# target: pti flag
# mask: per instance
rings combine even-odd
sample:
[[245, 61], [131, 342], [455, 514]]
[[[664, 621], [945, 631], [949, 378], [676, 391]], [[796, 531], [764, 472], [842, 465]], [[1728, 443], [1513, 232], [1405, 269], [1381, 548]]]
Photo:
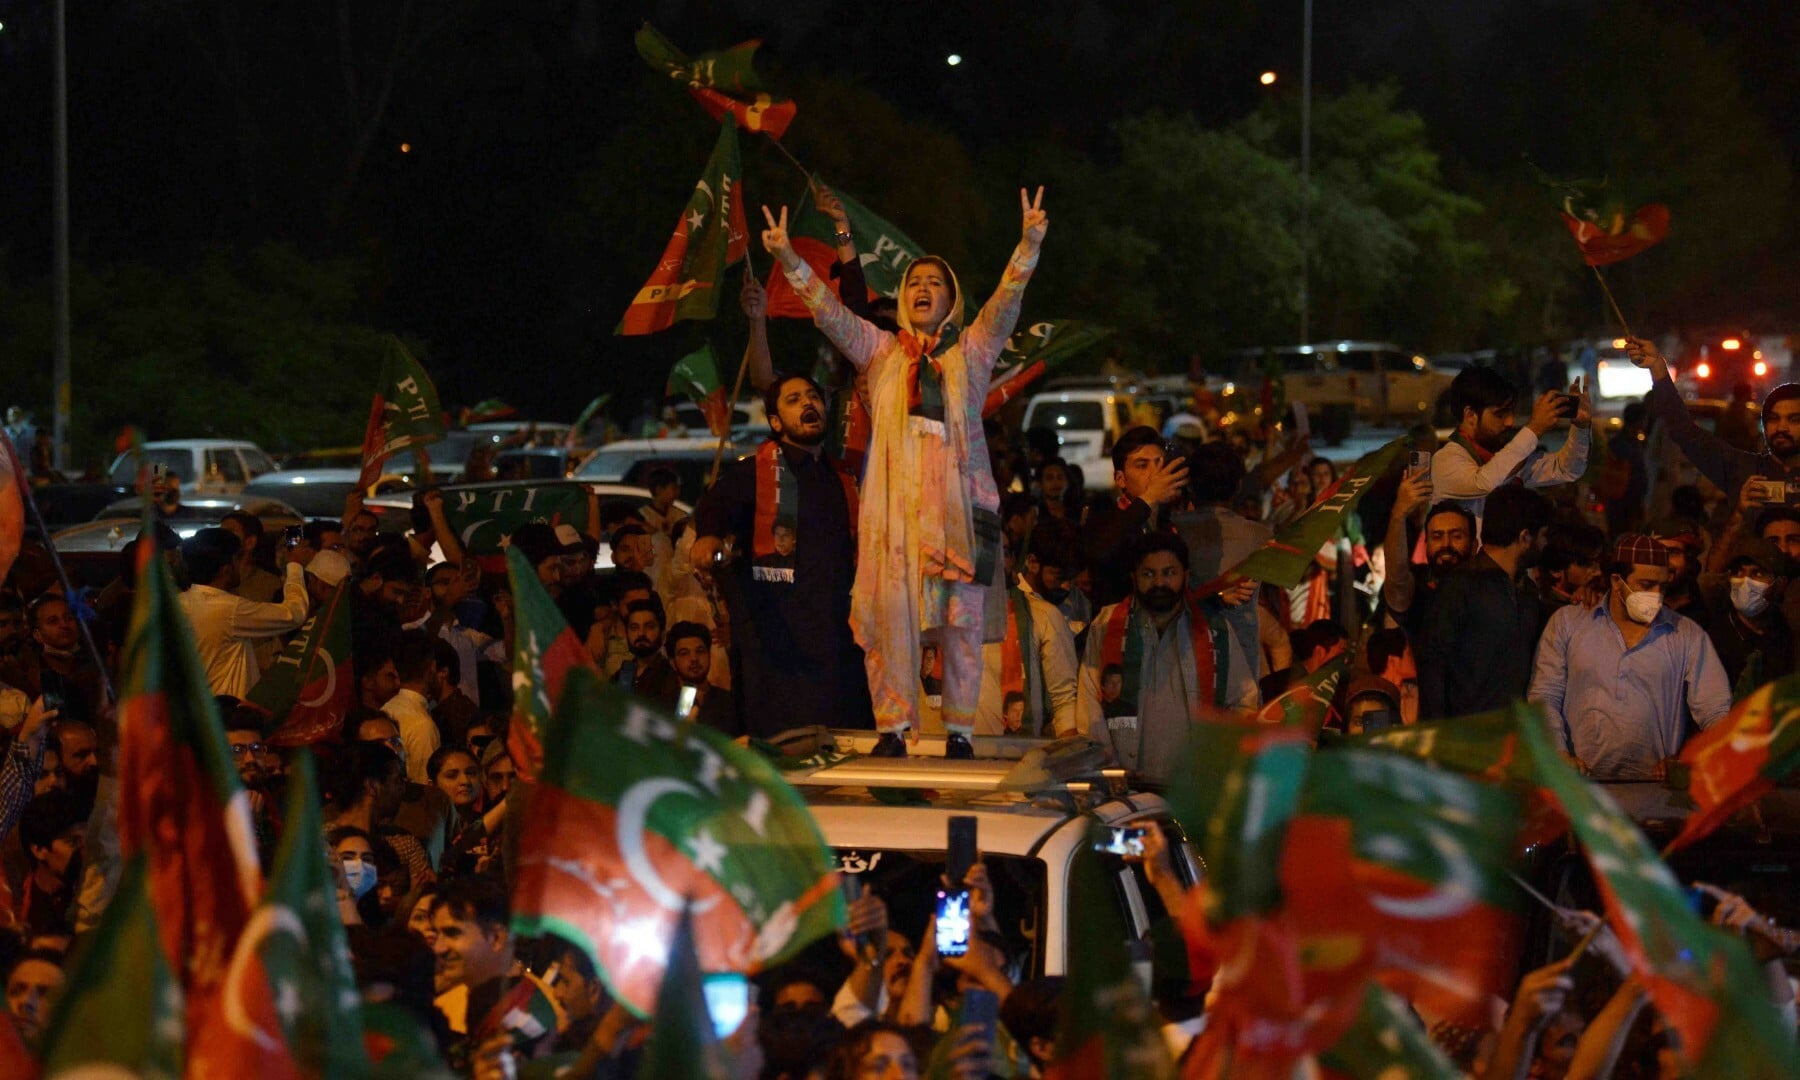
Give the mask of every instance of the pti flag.
[[1321, 548], [1335, 536], [1368, 489], [1399, 460], [1410, 441], [1403, 437], [1365, 455], [1339, 475], [1338, 479], [1321, 493], [1312, 507], [1287, 525], [1241, 563], [1231, 569], [1231, 573], [1290, 589], [1301, 582], [1308, 566]]
[[178, 971], [186, 993], [190, 1070], [197, 1075], [252, 1075], [260, 1067], [261, 1053], [251, 1036], [244, 1009], [226, 981], [231, 953], [262, 888], [249, 800], [233, 761], [209, 681], [196, 653], [187, 616], [180, 605], [166, 562], [147, 543], [137, 548], [138, 587], [120, 666], [123, 690], [119, 705], [119, 838], [122, 857], [145, 856], [148, 890], [167, 963]]
[[1460, 1080], [1464, 1076], [1423, 1029], [1405, 1002], [1377, 984], [1368, 986], [1361, 1007], [1351, 1027], [1336, 1042], [1317, 1056], [1322, 1077], [1332, 1080], [1362, 1080], [1373, 1077], [1382, 1080]]
[[23, 500], [23, 489], [27, 481], [14, 452], [11, 438], [0, 430], [0, 582], [5, 580], [22, 547], [25, 524], [25, 510]]
[[[246, 1033], [264, 1053], [260, 1078], [366, 1076], [369, 1070], [360, 1010], [362, 1004], [337, 903], [337, 887], [320, 839], [324, 832], [312, 755], [302, 748], [290, 757], [283, 834], [264, 897], [238, 940], [227, 978], [226, 1017], [236, 1014]], [[270, 1014], [258, 1019], [245, 1006], [246, 998]]]
[[396, 453], [435, 442], [444, 436], [444, 421], [435, 387], [426, 371], [395, 337], [388, 336], [378, 387], [374, 396], [363, 442], [359, 488], [365, 490], [377, 480], [387, 459]]
[[1340, 654], [1300, 680], [1293, 687], [1263, 705], [1256, 716], [1260, 723], [1285, 725], [1305, 731], [1315, 743], [1327, 719], [1337, 687], [1343, 676], [1348, 658], [1347, 652]]
[[805, 804], [762, 756], [701, 725], [683, 724], [607, 682], [588, 667], [569, 671], [524, 825], [513, 902], [515, 932], [526, 935], [554, 932], [587, 951], [613, 995], [640, 1017], [651, 1013], [667, 962], [669, 945], [684, 908], [692, 913], [695, 947], [704, 971], [751, 973], [782, 962], [843, 924], [846, 910], [830, 854]]
[[796, 115], [796, 106], [791, 100], [775, 97], [764, 89], [754, 70], [754, 54], [761, 40], [747, 41], [718, 52], [704, 53], [690, 59], [646, 21], [634, 38], [641, 57], [655, 70], [687, 86], [690, 93], [714, 119], [721, 119], [729, 112], [744, 130], [765, 133], [778, 140]]
[[[452, 485], [442, 489], [444, 515], [466, 554], [484, 559], [483, 571], [501, 572], [497, 557], [505, 550], [509, 536], [520, 526], [530, 522], [543, 522], [551, 525], [568, 524], [585, 534], [589, 527], [589, 496], [587, 486], [576, 481], [550, 480], [504, 484]], [[485, 560], [490, 556], [497, 559], [490, 567]]]
[[1680, 883], [1635, 824], [1600, 787], [1583, 779], [1562, 757], [1544, 725], [1521, 721], [1521, 737], [1543, 783], [1558, 799], [1584, 852], [1602, 897], [1608, 921], [1657, 1010], [1679, 1035], [1685, 1058], [1696, 1076], [1730, 1076], [1744, 1080], [1800, 1076], [1800, 1060], [1794, 1048], [1791, 1022], [1784, 1025], [1767, 994], [1764, 981], [1743, 941], [1705, 924], [1693, 910]]
[[1008, 340], [996, 362], [983, 408], [983, 417], [991, 415], [1034, 383], [1049, 370], [1109, 339], [1115, 332], [1112, 328], [1071, 320], [1052, 320], [1035, 323], [1014, 333]]
[[[43, 1078], [120, 1076], [143, 1077], [149, 1080], [172, 1080], [184, 1074], [184, 1047], [190, 1025], [181, 987], [165, 953], [146, 857], [141, 853], [126, 860], [116, 890], [91, 937], [79, 946], [69, 967], [68, 980], [46, 1026], [43, 1044]], [[256, 1075], [256, 1071], [209, 1073], [203, 1065], [205, 1048], [196, 1048], [186, 1075]]]
[[[907, 266], [925, 250], [891, 223], [877, 216], [841, 189], [832, 188], [846, 213], [870, 296], [896, 297]], [[837, 295], [841, 281], [831, 272], [838, 259], [834, 221], [809, 200], [804, 200], [790, 219], [789, 235], [794, 252], [809, 265], [817, 277]], [[811, 312], [791, 287], [778, 263], [773, 269], [767, 283], [767, 311], [769, 316], [811, 319]]]
[[1070, 939], [1067, 984], [1061, 992], [1057, 1060], [1045, 1073], [1046, 1080], [1082, 1080], [1100, 1077], [1171, 1078], [1176, 1074], [1151, 1001], [1134, 973], [1126, 944], [1136, 939], [1118, 902], [1106, 858], [1093, 848], [1107, 833], [1096, 821], [1088, 826], [1089, 842], [1078, 845], [1069, 866], [1068, 924]]
[[720, 1080], [733, 1074], [711, 1018], [704, 990], [705, 977], [696, 951], [692, 910], [684, 908], [669, 945], [666, 969], [657, 993], [653, 1024], [636, 1076], [642, 1080]]
[[521, 780], [534, 782], [540, 771], [556, 701], [560, 701], [569, 672], [577, 668], [597, 670], [583, 642], [577, 637], [537, 577], [536, 571], [521, 552], [508, 548], [506, 558], [516, 615], [515, 620], [512, 685], [514, 714], [508, 728], [507, 747]]
[[719, 135], [702, 177], [698, 181], [653, 272], [635, 296], [614, 332], [621, 335], [642, 335], [664, 330], [680, 319], [711, 319], [717, 314], [721, 279], [726, 269], [745, 256], [747, 236], [742, 203], [741, 173], [735, 121], [728, 117], [721, 124]]
[[665, 390], [665, 397], [685, 396], [701, 409], [712, 435], [722, 437], [729, 433], [732, 408], [726, 397], [726, 390], [720, 378], [718, 360], [709, 342], [678, 360], [669, 373]]
[[1592, 267], [1608, 265], [1635, 256], [1667, 238], [1670, 230], [1670, 211], [1666, 205], [1653, 203], [1630, 209], [1625, 201], [1607, 196], [1607, 181], [1563, 179], [1551, 177], [1528, 159], [1528, 163], [1541, 183], [1555, 192], [1560, 199], [1562, 220], [1581, 251], [1585, 262]]
[[1791, 675], [1764, 686], [1736, 705], [1725, 719], [1702, 732], [1683, 747], [1679, 759], [1687, 774], [1687, 789], [1696, 807], [1664, 853], [1673, 852], [1710, 834], [1738, 811], [1774, 789], [1775, 783], [1800, 764], [1800, 675]]
[[248, 702], [264, 710], [270, 718], [264, 731], [271, 746], [289, 747], [337, 738], [354, 699], [356, 682], [351, 664], [351, 612], [350, 588], [338, 588], [321, 610], [316, 609], [245, 697]]

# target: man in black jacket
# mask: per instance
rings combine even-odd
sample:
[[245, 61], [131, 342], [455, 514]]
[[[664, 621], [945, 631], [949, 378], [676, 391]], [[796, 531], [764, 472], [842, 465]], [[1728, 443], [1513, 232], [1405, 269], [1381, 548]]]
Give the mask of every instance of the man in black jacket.
[[1522, 485], [1510, 484], [1495, 490], [1487, 499], [1481, 528], [1482, 550], [1442, 578], [1422, 634], [1413, 641], [1420, 675], [1420, 720], [1459, 717], [1500, 708], [1524, 696], [1530, 680], [1541, 625], [1538, 590], [1526, 573], [1541, 550], [1543, 534], [1552, 517], [1552, 507], [1542, 495]]
[[1132, 594], [1132, 554], [1136, 540], [1148, 532], [1169, 531], [1168, 512], [1180, 507], [1189, 475], [1185, 457], [1168, 458], [1160, 434], [1149, 426], [1139, 426], [1126, 431], [1116, 442], [1111, 453], [1115, 470], [1115, 498], [1109, 502], [1097, 502], [1090, 511], [1083, 529], [1083, 552], [1090, 570], [1091, 598], [1095, 610], [1119, 602]]

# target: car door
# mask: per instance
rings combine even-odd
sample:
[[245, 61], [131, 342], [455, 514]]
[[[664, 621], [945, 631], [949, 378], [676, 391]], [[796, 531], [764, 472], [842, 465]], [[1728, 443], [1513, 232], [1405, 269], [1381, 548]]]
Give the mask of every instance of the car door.
[[1410, 422], [1427, 418], [1435, 394], [1434, 375], [1424, 358], [1395, 350], [1381, 350], [1378, 355], [1387, 391], [1386, 410], [1388, 418], [1396, 422]]

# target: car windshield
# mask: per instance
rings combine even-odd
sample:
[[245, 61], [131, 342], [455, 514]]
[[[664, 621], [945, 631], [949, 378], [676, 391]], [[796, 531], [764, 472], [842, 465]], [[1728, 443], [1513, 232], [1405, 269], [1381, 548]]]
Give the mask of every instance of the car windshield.
[[426, 446], [426, 456], [433, 465], [461, 468], [465, 465], [470, 450], [477, 442], [485, 440], [496, 446], [499, 440], [493, 433], [460, 430], [446, 432], [444, 438]]
[[1104, 430], [1104, 409], [1099, 401], [1073, 401], [1041, 401], [1035, 405], [1028, 427], [1035, 430]]
[[611, 450], [603, 447], [590, 456], [578, 471], [577, 475], [582, 478], [617, 482], [621, 480], [634, 461], [643, 456], [642, 451], [622, 450]]
[[[945, 852], [890, 850], [866, 848], [835, 848], [840, 872], [879, 895], [889, 907], [889, 926], [918, 946], [935, 906], [945, 867]], [[987, 854], [982, 856], [995, 892], [996, 915], [1008, 960], [1022, 976], [1033, 977], [1044, 970], [1042, 950], [1046, 888], [1046, 868], [1041, 859]]]
[[245, 487], [243, 494], [246, 499], [255, 496], [280, 500], [309, 518], [337, 518], [342, 515], [348, 494], [355, 484], [348, 482], [321, 482], [301, 483], [270, 481], [254, 481]]
[[[191, 485], [194, 479], [193, 456], [189, 450], [168, 448], [153, 448], [144, 450], [143, 455], [147, 465], [163, 465], [185, 485]], [[125, 454], [120, 457], [112, 469], [111, 478], [114, 484], [129, 488], [136, 488], [137, 462], [133, 454]]]
[[526, 453], [502, 453], [496, 457], [495, 468], [498, 478], [512, 480], [539, 479], [562, 479], [564, 475], [563, 465], [565, 458], [560, 454]]

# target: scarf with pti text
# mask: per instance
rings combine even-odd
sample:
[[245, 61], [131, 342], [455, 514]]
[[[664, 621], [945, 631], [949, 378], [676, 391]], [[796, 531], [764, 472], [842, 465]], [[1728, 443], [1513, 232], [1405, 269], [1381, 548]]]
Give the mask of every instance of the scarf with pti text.
[[[1222, 615], [1216, 615], [1210, 605], [1189, 599], [1186, 603], [1189, 626], [1192, 667], [1187, 666], [1188, 656], [1183, 657], [1184, 674], [1192, 679], [1190, 686], [1199, 691], [1200, 699], [1221, 708], [1227, 705], [1226, 667], [1218, 662], [1214, 638], [1226, 639], [1227, 631]], [[1131, 618], [1137, 604], [1134, 596], [1114, 606], [1103, 632], [1101, 657], [1103, 669], [1118, 664], [1123, 682], [1121, 701], [1140, 706], [1141, 670], [1145, 648], [1144, 635], [1151, 620]]]
[[1041, 664], [1029, 598], [1020, 588], [1008, 589], [1008, 605], [1005, 635], [1002, 642], [1001, 669], [1002, 712], [1016, 692], [1026, 702], [1027, 713], [1022, 725], [1021, 734], [1040, 735], [1043, 721], [1052, 714]]
[[[755, 462], [755, 502], [752, 545], [752, 580], [792, 584], [797, 549], [800, 495], [798, 482], [787, 465], [778, 440], [764, 441], [757, 451]], [[822, 455], [821, 462], [837, 476], [843, 488], [853, 541], [858, 519], [858, 493], [855, 479], [834, 460]]]

